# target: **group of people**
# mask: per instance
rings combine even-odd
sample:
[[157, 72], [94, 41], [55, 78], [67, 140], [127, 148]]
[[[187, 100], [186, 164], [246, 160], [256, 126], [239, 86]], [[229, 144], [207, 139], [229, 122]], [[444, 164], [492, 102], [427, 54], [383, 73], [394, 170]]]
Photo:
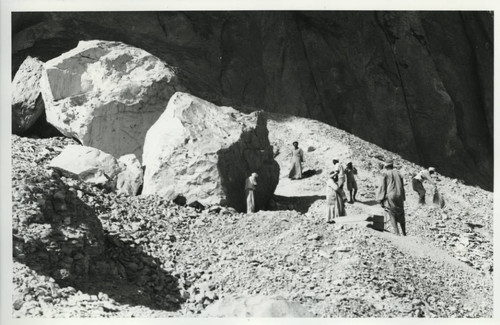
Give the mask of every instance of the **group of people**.
[[[355, 177], [357, 174], [357, 170], [350, 161], [345, 168], [338, 159], [333, 159], [333, 171], [330, 172], [326, 187], [326, 198], [327, 206], [326, 215], [327, 223], [333, 223], [335, 218], [337, 217], [346, 215], [344, 202], [354, 203], [356, 201], [357, 187], [357, 183]], [[343, 188], [345, 183], [349, 192], [349, 202]]]
[[[404, 183], [403, 178], [399, 172], [395, 170], [392, 162], [386, 162], [384, 168], [377, 191], [376, 199], [384, 209], [390, 219], [394, 232], [398, 235], [400, 234], [398, 226], [401, 228], [401, 233], [406, 237], [406, 224], [404, 208], [405, 194]], [[435, 174], [435, 168], [430, 167], [411, 176], [413, 190], [418, 193], [419, 199], [418, 203], [424, 206], [426, 193], [423, 183], [425, 181], [430, 182], [436, 189], [436, 183], [431, 176]]]
[[[376, 194], [376, 200], [381, 206], [389, 218], [395, 234], [400, 235], [399, 227], [402, 233], [406, 237], [406, 225], [404, 207], [405, 196], [404, 181], [402, 175], [395, 169], [392, 161], [389, 161], [384, 164]], [[335, 167], [333, 172], [330, 174], [330, 178], [327, 182], [326, 198], [327, 204], [326, 218], [328, 223], [334, 222], [333, 219], [337, 217], [346, 215], [344, 204], [346, 200], [345, 195], [342, 188], [343, 184], [343, 174], [347, 178], [347, 182], [351, 197], [351, 202], [354, 200], [352, 191], [353, 185], [349, 186], [349, 182], [355, 186], [354, 195], [355, 196], [357, 189], [354, 177], [357, 172], [352, 163], [348, 163], [345, 171], [343, 173], [341, 167]], [[424, 205], [426, 192], [423, 183], [426, 180], [435, 186], [437, 186], [431, 175], [435, 174], [435, 169], [431, 167], [412, 176], [412, 188], [419, 194], [419, 204]], [[333, 159], [334, 167], [339, 165], [338, 159]]]
[[[326, 223], [333, 223], [335, 218], [346, 215], [345, 203], [355, 203], [358, 188], [355, 177], [357, 170], [351, 162], [347, 163], [345, 168], [338, 159], [333, 159], [333, 170], [329, 173], [329, 177], [326, 184]], [[393, 161], [387, 161], [383, 167], [376, 194], [376, 200], [381, 206], [390, 219], [394, 231], [398, 236], [400, 233], [399, 228], [401, 228], [401, 233], [406, 237], [406, 225], [404, 207], [405, 196], [404, 181], [400, 173], [394, 169]], [[425, 196], [426, 192], [422, 182], [428, 181], [436, 187], [436, 184], [432, 177], [435, 172], [435, 168], [431, 167], [411, 176], [413, 190], [417, 192], [419, 197], [419, 204], [425, 204]], [[302, 164], [304, 161], [304, 154], [302, 149], [298, 147], [298, 143], [296, 140], [293, 144], [293, 148], [291, 156], [291, 168], [288, 176], [292, 179], [300, 179], [303, 177], [302, 172]], [[247, 202], [247, 213], [255, 211], [254, 195], [253, 193], [257, 184], [256, 180], [258, 176], [255, 172], [246, 179], [245, 187]], [[349, 201], [344, 191], [344, 184], [347, 184], [347, 189], [349, 193]]]

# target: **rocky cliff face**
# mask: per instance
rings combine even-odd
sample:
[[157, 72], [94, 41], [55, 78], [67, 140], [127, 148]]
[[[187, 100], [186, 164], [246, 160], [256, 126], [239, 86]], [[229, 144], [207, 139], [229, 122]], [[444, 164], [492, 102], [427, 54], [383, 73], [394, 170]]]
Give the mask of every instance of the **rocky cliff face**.
[[178, 69], [178, 77], [192, 94], [219, 105], [229, 105], [245, 111], [261, 109], [317, 119], [338, 127], [379, 145], [421, 165], [436, 167], [440, 173], [492, 190], [493, 180], [493, 14], [486, 12], [322, 12], [175, 12], [13, 13], [13, 74], [28, 55], [47, 61], [75, 47], [80, 40], [97, 39], [119, 41], [144, 49]]

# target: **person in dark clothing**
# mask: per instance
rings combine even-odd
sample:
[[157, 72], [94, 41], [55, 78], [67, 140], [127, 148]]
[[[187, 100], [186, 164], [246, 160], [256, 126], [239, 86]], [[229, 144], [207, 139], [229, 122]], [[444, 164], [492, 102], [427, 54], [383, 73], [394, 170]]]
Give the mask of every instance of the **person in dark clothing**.
[[404, 207], [405, 194], [403, 178], [399, 172], [393, 169], [393, 162], [387, 162], [385, 164], [377, 191], [376, 199], [381, 205], [389, 216], [395, 233], [399, 235], [398, 223], [399, 224], [403, 235], [406, 236], [406, 231]]
[[357, 176], [357, 169], [353, 166], [352, 162], [348, 162], [346, 166], [345, 173], [346, 177], [347, 191], [348, 189], [350, 195], [350, 199], [349, 203], [354, 203], [355, 200], [356, 202], [357, 187], [357, 183], [355, 177], [356, 174]]

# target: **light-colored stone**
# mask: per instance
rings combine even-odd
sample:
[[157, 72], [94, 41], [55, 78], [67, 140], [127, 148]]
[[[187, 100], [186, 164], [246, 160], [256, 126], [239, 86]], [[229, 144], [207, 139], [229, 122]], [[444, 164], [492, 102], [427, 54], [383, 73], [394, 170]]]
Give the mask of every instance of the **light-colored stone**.
[[181, 196], [185, 197], [188, 204], [197, 201], [204, 205], [222, 204], [231, 206], [241, 211], [246, 210], [245, 191], [245, 180], [253, 171], [259, 174], [257, 189], [255, 193], [256, 208], [263, 207], [272, 196], [279, 179], [279, 165], [274, 161], [272, 147], [269, 142], [266, 117], [258, 112], [250, 114], [243, 114], [230, 107], [220, 107], [186, 93], [179, 92], [173, 95], [165, 111], [155, 124], [151, 127], [146, 136], [143, 159], [145, 170], [143, 194], [156, 194], [171, 199]]
[[131, 196], [136, 195], [139, 189], [143, 182], [143, 172], [141, 164], [134, 154], [130, 154], [122, 156], [117, 160], [120, 166], [122, 171], [117, 175], [116, 192], [119, 194], [125, 194]]
[[40, 89], [40, 81], [43, 69], [43, 62], [37, 59], [28, 56], [22, 64], [16, 74], [12, 82], [12, 132], [15, 134], [20, 134], [30, 128], [42, 114], [45, 108]]
[[261, 295], [254, 295], [256, 296], [228, 297], [214, 303], [206, 308], [204, 316], [219, 317], [311, 317], [313, 316], [306, 308], [299, 304], [294, 302], [288, 301], [281, 297], [273, 297]]
[[116, 185], [116, 179], [121, 170], [117, 160], [113, 156], [102, 151], [91, 147], [75, 145], [69, 145], [56, 157], [49, 163], [48, 167], [57, 170], [67, 177], [77, 178], [86, 182], [93, 184], [106, 186], [110, 189], [114, 189]]
[[170, 97], [178, 87], [174, 71], [156, 57], [143, 50], [119, 42], [97, 41], [81, 41], [76, 48], [45, 63], [41, 83], [42, 93], [46, 107], [47, 120], [66, 136], [77, 138], [84, 145], [99, 149], [118, 157], [132, 152], [141, 160], [144, 138], [147, 131], [164, 110]]

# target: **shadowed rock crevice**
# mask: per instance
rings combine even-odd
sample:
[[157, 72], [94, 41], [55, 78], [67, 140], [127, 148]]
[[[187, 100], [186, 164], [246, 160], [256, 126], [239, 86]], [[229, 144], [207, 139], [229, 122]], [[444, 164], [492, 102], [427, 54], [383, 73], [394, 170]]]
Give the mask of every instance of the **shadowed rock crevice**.
[[[58, 137], [65, 136], [61, 132], [48, 122], [47, 123], [45, 109], [40, 116], [32, 126], [20, 135], [23, 136], [35, 138], [47, 138]], [[79, 142], [77, 138], [75, 140]]]
[[274, 195], [272, 204], [270, 206], [270, 210], [294, 210], [304, 214], [308, 212], [310, 207], [318, 200], [325, 200], [327, 196], [321, 195], [299, 196], [288, 196]]
[[[242, 212], [246, 211], [245, 180], [251, 173], [256, 172], [259, 176], [257, 180], [257, 190], [254, 192], [255, 198], [256, 209], [263, 209], [267, 207], [270, 199], [270, 194], [273, 194], [279, 180], [279, 165], [273, 158], [273, 151], [268, 139], [267, 121], [265, 116], [259, 113], [255, 129], [243, 132], [240, 139], [228, 148], [218, 151], [218, 161], [217, 165], [221, 178], [221, 185], [227, 197], [227, 204], [237, 210]], [[233, 164], [236, 161], [242, 161], [237, 165]]]

